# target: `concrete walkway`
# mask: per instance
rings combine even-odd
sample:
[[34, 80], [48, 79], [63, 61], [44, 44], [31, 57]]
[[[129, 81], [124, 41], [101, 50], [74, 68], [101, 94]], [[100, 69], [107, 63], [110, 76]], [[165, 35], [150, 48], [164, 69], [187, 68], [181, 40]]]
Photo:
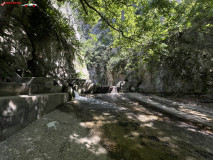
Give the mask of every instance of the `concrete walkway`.
[[130, 98], [138, 101], [147, 105], [153, 109], [155, 109], [162, 112], [181, 119], [187, 121], [191, 122], [198, 125], [205, 127], [207, 127], [212, 130], [213, 130], [213, 105], [212, 108], [202, 108], [198, 106], [194, 106], [181, 103], [169, 100], [168, 99], [153, 95], [149, 96], [144, 95], [139, 93], [126, 93], [123, 95], [127, 95]]

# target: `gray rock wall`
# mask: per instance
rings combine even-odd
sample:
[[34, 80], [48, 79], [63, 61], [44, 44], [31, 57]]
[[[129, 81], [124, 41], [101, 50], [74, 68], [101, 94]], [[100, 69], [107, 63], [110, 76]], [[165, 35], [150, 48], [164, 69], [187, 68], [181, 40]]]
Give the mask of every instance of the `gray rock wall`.
[[49, 22], [48, 16], [39, 8], [27, 8], [19, 6], [14, 5], [14, 7], [9, 9], [10, 14], [8, 14], [6, 19], [6, 11], [4, 12], [5, 14], [0, 16], [0, 21], [2, 21], [0, 28], [0, 80], [5, 80], [13, 76], [17, 73], [21, 76], [49, 77], [53, 77], [58, 80], [58, 83], [63, 83], [62, 81], [72, 77], [72, 73], [75, 73], [73, 62], [74, 56], [74, 48], [73, 50], [68, 47], [65, 44], [68, 42], [57, 34], [54, 28], [51, 28], [51, 22]]
[[127, 74], [126, 78], [128, 87], [134, 86], [137, 91], [144, 92], [153, 92], [176, 93], [213, 93], [213, 84], [212, 86], [213, 78], [213, 37], [213, 31], [206, 32], [208, 33], [198, 32], [193, 30], [189, 30], [184, 33], [181, 37], [175, 39], [175, 43], [171, 43], [168, 48], [170, 52], [168, 56], [162, 57], [161, 63], [154, 60], [149, 62], [148, 64], [142, 64], [140, 68], [141, 72], [139, 73], [133, 73]]

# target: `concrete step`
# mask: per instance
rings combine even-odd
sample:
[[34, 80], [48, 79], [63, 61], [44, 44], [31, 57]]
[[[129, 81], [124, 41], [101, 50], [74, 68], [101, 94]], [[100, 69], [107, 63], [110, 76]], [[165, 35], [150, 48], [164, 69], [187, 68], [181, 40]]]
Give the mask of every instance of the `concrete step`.
[[50, 94], [41, 94], [29, 96], [25, 95], [20, 96], [0, 97], [0, 141], [5, 139], [15, 133], [16, 133], [29, 124], [44, 115], [52, 111], [59, 105], [67, 102], [68, 100], [68, 94], [66, 93], [54, 93]]
[[58, 93], [62, 92], [62, 88], [61, 86], [45, 85], [31, 84], [27, 83], [23, 83], [7, 82], [0, 82], [0, 96], [7, 96], [24, 95], [38, 94], [47, 93]]

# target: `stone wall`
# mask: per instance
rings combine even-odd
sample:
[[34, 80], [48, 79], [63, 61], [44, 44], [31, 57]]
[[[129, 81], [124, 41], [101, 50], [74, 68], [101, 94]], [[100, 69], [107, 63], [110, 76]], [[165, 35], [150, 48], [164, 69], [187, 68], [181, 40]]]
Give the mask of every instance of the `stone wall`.
[[52, 93], [54, 94], [48, 93], [50, 94], [43, 94], [31, 96], [24, 95], [20, 96], [0, 97], [0, 141], [6, 138], [19, 131], [37, 119], [41, 118], [41, 116], [50, 112], [55, 109], [58, 105], [65, 103], [68, 99], [68, 94], [64, 93]]

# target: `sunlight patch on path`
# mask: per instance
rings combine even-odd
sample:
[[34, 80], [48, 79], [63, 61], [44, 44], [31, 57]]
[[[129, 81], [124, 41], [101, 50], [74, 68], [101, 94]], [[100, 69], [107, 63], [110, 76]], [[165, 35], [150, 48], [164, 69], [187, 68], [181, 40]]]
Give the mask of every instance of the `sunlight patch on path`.
[[92, 152], [97, 155], [103, 154], [107, 154], [107, 151], [102, 147], [98, 145], [100, 143], [101, 139], [99, 136], [95, 135], [96, 136], [86, 137], [80, 138], [79, 135], [78, 135], [74, 133], [75, 134], [70, 135], [69, 137], [71, 141], [75, 141], [77, 143], [82, 145]]

